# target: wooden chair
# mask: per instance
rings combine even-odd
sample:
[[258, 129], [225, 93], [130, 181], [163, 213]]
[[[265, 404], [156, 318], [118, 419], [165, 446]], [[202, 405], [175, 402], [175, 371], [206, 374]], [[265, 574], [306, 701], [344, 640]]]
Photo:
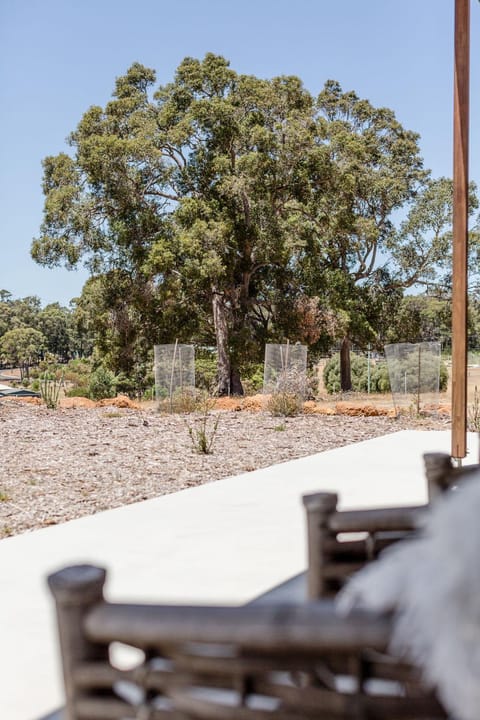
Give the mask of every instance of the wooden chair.
[[[91, 566], [78, 566], [62, 570], [48, 578], [56, 603], [66, 696], [66, 720], [160, 720], [164, 718], [175, 720], [383, 720], [438, 720], [447, 716], [436, 698], [424, 688], [415, 669], [384, 654], [390, 631], [390, 619], [385, 616], [356, 612], [346, 619], [337, 616], [330, 601], [292, 605], [228, 607], [200, 607], [118, 604], [105, 602], [103, 592], [106, 574], [103, 569]], [[141, 650], [142, 660], [128, 670], [120, 670], [110, 660], [111, 643], [122, 643]]]
[[[338, 496], [334, 493], [322, 493], [304, 495], [303, 501], [306, 512], [308, 558], [307, 577], [307, 595], [310, 600], [334, 596], [353, 573], [359, 570], [367, 563], [377, 558], [380, 552], [393, 543], [412, 537], [417, 531], [422, 514], [428, 509], [428, 505], [348, 511], [337, 511]], [[479, 471], [479, 464], [459, 468], [454, 467], [450, 455], [442, 453], [427, 453], [424, 457], [429, 502]]]

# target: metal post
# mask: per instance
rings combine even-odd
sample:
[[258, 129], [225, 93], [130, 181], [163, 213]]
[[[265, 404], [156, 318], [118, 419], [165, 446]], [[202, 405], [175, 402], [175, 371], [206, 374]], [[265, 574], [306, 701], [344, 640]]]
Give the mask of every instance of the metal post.
[[467, 262], [468, 204], [469, 74], [469, 20], [470, 0], [455, 0], [455, 53], [454, 76], [454, 112], [453, 169], [454, 196], [453, 201], [453, 280], [452, 305], [452, 458], [462, 458], [466, 456], [467, 394]]
[[368, 347], [367, 358], [367, 393], [370, 394], [371, 388], [371, 346], [369, 343]]

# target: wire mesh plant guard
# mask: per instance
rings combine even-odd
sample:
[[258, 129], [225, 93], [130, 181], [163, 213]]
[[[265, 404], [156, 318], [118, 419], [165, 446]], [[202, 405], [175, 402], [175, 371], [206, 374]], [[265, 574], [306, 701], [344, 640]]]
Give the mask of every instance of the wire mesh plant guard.
[[417, 414], [420, 414], [422, 406], [429, 405], [438, 406], [440, 378], [441, 346], [439, 342], [424, 342], [415, 344], [409, 343], [390, 344], [385, 346], [385, 353], [394, 405], [396, 410], [410, 400], [409, 404], [415, 407]]
[[265, 349], [264, 378], [263, 393], [272, 395], [277, 394], [292, 394], [302, 399], [306, 396], [307, 380], [307, 346], [299, 344], [266, 344]]
[[154, 345], [155, 396], [159, 406], [171, 411], [178, 409], [189, 399], [193, 402], [195, 397], [195, 352], [194, 345], [176, 344]]

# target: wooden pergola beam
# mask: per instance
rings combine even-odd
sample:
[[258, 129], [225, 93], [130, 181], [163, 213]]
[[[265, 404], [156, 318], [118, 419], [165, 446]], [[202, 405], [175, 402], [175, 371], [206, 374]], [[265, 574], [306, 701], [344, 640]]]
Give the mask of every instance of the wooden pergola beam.
[[453, 156], [453, 183], [454, 187], [453, 210], [453, 279], [452, 302], [452, 440], [451, 451], [452, 457], [460, 460], [466, 456], [467, 412], [467, 313], [468, 293], [467, 270], [468, 234], [468, 162], [469, 140], [469, 82], [470, 0], [455, 0], [454, 103]]

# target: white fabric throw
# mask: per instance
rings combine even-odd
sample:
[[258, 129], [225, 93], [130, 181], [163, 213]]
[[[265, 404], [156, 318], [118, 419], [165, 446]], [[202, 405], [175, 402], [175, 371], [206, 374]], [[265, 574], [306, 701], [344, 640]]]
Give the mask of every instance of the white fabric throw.
[[390, 650], [395, 654], [406, 657], [422, 670], [426, 683], [436, 688], [438, 696], [447, 710], [460, 720], [479, 720], [480, 716], [480, 472], [463, 481], [458, 490], [448, 492], [434, 503], [424, 519], [423, 533], [418, 539], [403, 541], [385, 551], [377, 561], [370, 564], [352, 578], [338, 597], [338, 609], [345, 614], [354, 606], [380, 611], [394, 611], [394, 629]]

